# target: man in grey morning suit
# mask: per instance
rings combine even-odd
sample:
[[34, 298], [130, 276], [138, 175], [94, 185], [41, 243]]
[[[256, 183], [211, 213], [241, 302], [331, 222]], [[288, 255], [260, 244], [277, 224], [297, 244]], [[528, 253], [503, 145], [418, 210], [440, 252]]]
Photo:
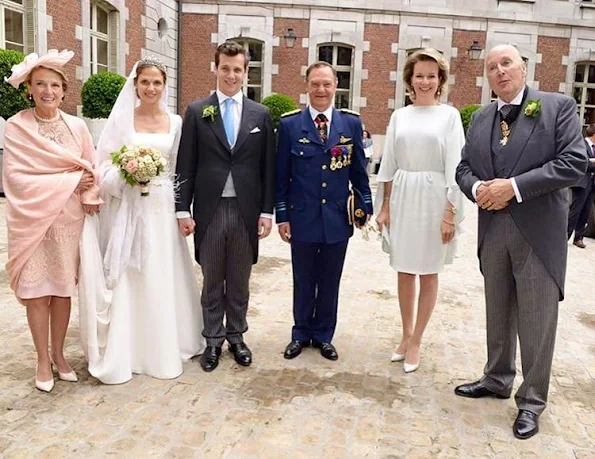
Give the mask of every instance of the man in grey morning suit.
[[514, 381], [517, 334], [520, 340], [523, 381], [515, 396], [519, 412], [513, 426], [513, 434], [522, 440], [538, 433], [538, 418], [546, 405], [556, 332], [559, 301], [563, 299], [567, 252], [568, 188], [585, 175], [587, 159], [574, 100], [564, 95], [535, 91], [525, 86], [526, 68], [518, 51], [512, 46], [502, 45], [491, 49], [486, 58], [486, 71], [491, 89], [497, 94], [498, 100], [476, 112], [472, 119], [456, 177], [461, 190], [479, 206], [478, 254], [484, 281], [486, 303], [488, 359], [481, 381], [460, 385], [454, 390], [457, 395], [475, 398], [490, 396], [509, 399]]
[[201, 298], [205, 327], [203, 333], [208, 345], [200, 360], [203, 370], [212, 371], [217, 367], [223, 343], [226, 339], [237, 363], [248, 367], [252, 361], [252, 353], [242, 339], [248, 327], [246, 319], [249, 297], [249, 280], [252, 264], [257, 262], [259, 240], [270, 234], [274, 201], [275, 143], [272, 122], [267, 108], [243, 96], [241, 90], [250, 57], [242, 46], [234, 42], [225, 42], [216, 49], [215, 62], [218, 89], [211, 97], [190, 103], [184, 119], [176, 169], [180, 182], [179, 197], [176, 208], [180, 231], [186, 236], [195, 231], [195, 257], [203, 272], [203, 287]]

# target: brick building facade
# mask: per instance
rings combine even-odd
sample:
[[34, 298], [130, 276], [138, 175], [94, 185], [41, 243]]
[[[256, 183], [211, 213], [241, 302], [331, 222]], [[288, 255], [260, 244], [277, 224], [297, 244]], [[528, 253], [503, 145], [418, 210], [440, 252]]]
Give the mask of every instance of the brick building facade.
[[[80, 112], [80, 87], [91, 74], [106, 69], [126, 75], [136, 60], [147, 54], [159, 55], [167, 64], [171, 107], [182, 114], [191, 100], [206, 96], [215, 89], [216, 81], [212, 73], [215, 46], [228, 39], [235, 39], [249, 49], [252, 59], [244, 90], [248, 96], [259, 101], [273, 92], [285, 93], [303, 105], [307, 103], [304, 81], [305, 68], [314, 61], [324, 58], [339, 69], [339, 87], [336, 104], [361, 112], [365, 125], [380, 142], [392, 111], [409, 102], [401, 77], [407, 54], [418, 48], [429, 46], [439, 49], [451, 64], [450, 88], [441, 101], [459, 107], [473, 103], [487, 104], [492, 98], [483, 66], [486, 49], [500, 43], [512, 43], [518, 48], [527, 64], [529, 85], [542, 90], [562, 92], [575, 97], [583, 125], [595, 122], [595, 1], [581, 0], [394, 0], [388, 3], [365, 0], [342, 1], [291, 0], [0, 0], [0, 17], [3, 21], [0, 37], [0, 47], [44, 53], [49, 48], [71, 48], [77, 53], [68, 69], [71, 82], [65, 109], [72, 113]], [[14, 14], [23, 15], [21, 39], [15, 31]]]
[[[264, 49], [272, 48], [272, 58], [263, 58], [261, 76], [262, 98], [272, 92], [288, 94], [303, 105], [308, 101], [303, 80], [306, 67], [319, 58], [346, 65], [345, 76], [338, 86], [347, 89], [348, 96], [335, 102], [361, 112], [366, 127], [381, 140], [392, 111], [409, 102], [401, 77], [407, 54], [420, 47], [435, 47], [450, 61], [451, 72], [449, 90], [441, 100], [459, 108], [468, 104], [484, 104], [493, 99], [484, 70], [485, 50], [499, 43], [515, 44], [527, 63], [529, 85], [540, 90], [560, 92], [575, 96], [583, 124], [595, 123], [595, 2], [568, 0], [477, 0], [466, 2], [451, 0], [399, 0], [381, 3], [364, 0], [351, 2], [306, 0], [286, 6], [287, 2], [182, 0], [181, 57], [182, 68], [190, 62], [200, 77], [182, 77], [180, 111], [193, 99], [205, 96], [215, 88], [215, 81], [205, 73], [213, 66], [213, 53], [197, 53], [197, 45], [204, 51], [206, 37], [213, 46], [227, 39], [260, 43]], [[351, 50], [350, 62], [332, 61], [337, 54], [345, 53], [344, 48]], [[200, 39], [193, 30], [200, 29]], [[187, 22], [195, 28], [185, 28]]]
[[13, 49], [27, 54], [34, 51], [42, 55], [49, 49], [68, 49], [74, 51], [75, 55], [66, 68], [69, 86], [62, 109], [72, 114], [81, 114], [80, 93], [83, 84], [92, 74], [103, 71], [111, 71], [127, 75], [136, 61], [148, 54], [160, 56], [167, 63], [172, 108], [176, 107], [176, 99], [178, 71], [177, 46], [178, 0], [0, 0], [0, 48]]

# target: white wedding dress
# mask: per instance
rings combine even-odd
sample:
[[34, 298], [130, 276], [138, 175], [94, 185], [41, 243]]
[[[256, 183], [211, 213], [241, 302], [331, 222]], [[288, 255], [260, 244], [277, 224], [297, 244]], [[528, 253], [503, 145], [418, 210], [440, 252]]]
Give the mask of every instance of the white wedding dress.
[[[179, 231], [175, 211], [175, 189], [173, 176], [182, 119], [177, 115], [170, 114], [170, 133], [136, 133], [132, 134], [133, 144], [157, 148], [169, 162], [164, 174], [151, 181], [148, 197], [140, 197], [139, 187], [131, 187], [124, 182], [115, 168], [108, 163], [100, 168], [102, 194], [106, 202], [98, 217], [87, 217], [81, 243], [81, 270], [79, 284], [81, 336], [91, 375], [107, 384], [123, 383], [131, 379], [133, 373], [143, 374], [162, 379], [174, 378], [182, 374], [182, 362], [204, 351], [205, 345], [202, 335], [203, 323], [200, 295], [194, 273], [193, 263], [186, 240]], [[130, 229], [134, 214], [139, 216], [134, 238], [143, 240], [139, 245], [139, 266], [126, 266], [120, 270], [116, 280], [110, 282], [106, 249], [113, 235], [109, 233], [116, 226], [123, 210]]]

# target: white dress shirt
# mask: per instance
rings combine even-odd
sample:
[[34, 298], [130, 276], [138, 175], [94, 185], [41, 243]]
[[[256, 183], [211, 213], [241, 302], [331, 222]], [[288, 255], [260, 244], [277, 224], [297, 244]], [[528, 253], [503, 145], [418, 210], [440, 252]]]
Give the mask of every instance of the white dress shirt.
[[[523, 88], [511, 102], [507, 103], [498, 97], [497, 100], [497, 104], [498, 112], [504, 105], [521, 105], [524, 94], [525, 88]], [[522, 202], [522, 197], [519, 190], [514, 177], [510, 178], [510, 179], [514, 192], [517, 202], [520, 203]], [[476, 181], [472, 187], [472, 195], [475, 201], [477, 199], [476, 195], [477, 189], [483, 182], [481, 181]]]

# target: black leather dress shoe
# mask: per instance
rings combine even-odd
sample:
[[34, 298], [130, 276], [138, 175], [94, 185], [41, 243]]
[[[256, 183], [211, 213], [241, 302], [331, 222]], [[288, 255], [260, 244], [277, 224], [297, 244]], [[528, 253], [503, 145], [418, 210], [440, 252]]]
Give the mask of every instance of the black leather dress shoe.
[[319, 348], [321, 355], [327, 359], [335, 361], [339, 359], [338, 354], [334, 346], [330, 343], [322, 343], [314, 341], [312, 343], [315, 348]]
[[471, 398], [493, 397], [501, 399], [507, 399], [511, 396], [504, 396], [500, 394], [494, 392], [489, 389], [485, 386], [483, 381], [475, 381], [477, 382], [463, 384], [456, 387], [454, 391], [456, 395]]
[[210, 372], [214, 370], [218, 366], [219, 362], [219, 358], [221, 354], [221, 347], [207, 346], [204, 352], [200, 358], [200, 362], [201, 366], [205, 372]]
[[513, 426], [513, 433], [516, 438], [521, 439], [527, 439], [537, 434], [539, 430], [538, 425], [538, 415], [532, 412], [525, 410], [520, 409], [518, 415]]
[[310, 341], [292, 340], [287, 346], [284, 353], [284, 357], [287, 359], [292, 359], [300, 355], [303, 349], [304, 348], [310, 345]]
[[241, 342], [241, 343], [229, 344], [229, 350], [233, 353], [235, 361], [240, 365], [245, 366], [250, 366], [252, 362], [252, 353], [248, 347], [245, 343]]

